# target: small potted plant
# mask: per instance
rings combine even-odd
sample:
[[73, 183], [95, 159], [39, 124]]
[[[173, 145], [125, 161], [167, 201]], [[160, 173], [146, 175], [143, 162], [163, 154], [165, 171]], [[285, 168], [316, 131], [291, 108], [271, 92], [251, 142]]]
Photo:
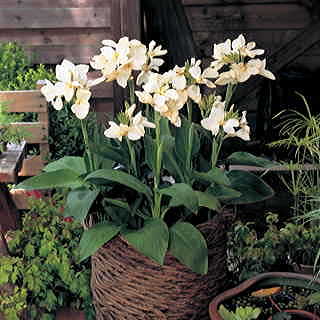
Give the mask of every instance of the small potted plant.
[[0, 103], [0, 152], [2, 152], [6, 150], [7, 143], [10, 143], [17, 144], [21, 143], [27, 134], [25, 130], [22, 128], [15, 126], [14, 123], [21, 121], [22, 117], [22, 115], [14, 114], [7, 111], [8, 110], [6, 105], [2, 103]]
[[[239, 319], [243, 320], [256, 319], [260, 315], [269, 320], [276, 319], [285, 319], [318, 320], [320, 319], [315, 312], [311, 310], [308, 311], [298, 308], [304, 306], [315, 303], [304, 293], [300, 295], [295, 293], [305, 290], [309, 296], [314, 296], [320, 288], [320, 281], [311, 276], [293, 273], [279, 272], [272, 272], [260, 274], [245, 281], [237, 286], [222, 293], [215, 297], [211, 303], [209, 308], [211, 320], [220, 320]], [[235, 312], [229, 311], [227, 307], [228, 303], [238, 305]], [[231, 316], [238, 315], [238, 318]], [[295, 318], [290, 317], [295, 315]]]

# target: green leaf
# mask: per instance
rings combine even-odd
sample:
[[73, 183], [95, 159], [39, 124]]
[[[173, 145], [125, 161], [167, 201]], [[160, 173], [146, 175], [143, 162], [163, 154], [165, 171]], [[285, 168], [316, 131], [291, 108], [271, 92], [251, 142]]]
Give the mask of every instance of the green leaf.
[[271, 168], [279, 165], [279, 163], [260, 157], [257, 157], [249, 153], [245, 152], [235, 152], [230, 155], [227, 159], [228, 160], [230, 164], [239, 165], [247, 165], [261, 167], [267, 168]]
[[197, 194], [189, 185], [182, 183], [176, 183], [171, 186], [164, 188], [160, 190], [160, 193], [164, 195], [170, 196], [171, 198], [169, 205], [169, 207], [173, 207], [184, 206], [193, 212], [196, 212], [198, 209], [198, 198]]
[[84, 160], [82, 157], [81, 157], [66, 156], [56, 161], [54, 161], [50, 163], [46, 166], [44, 167], [43, 171], [48, 172], [50, 172], [64, 169], [68, 169], [73, 171], [79, 175], [85, 174], [86, 172], [86, 168]]
[[151, 220], [146, 220], [144, 227], [136, 231], [127, 231], [123, 233], [124, 236], [129, 243], [140, 252], [146, 256], [162, 265], [163, 265], [166, 252], [168, 248], [169, 237], [169, 233], [168, 228], [165, 222], [162, 219], [156, 218]]
[[237, 204], [241, 204], [252, 203], [265, 200], [273, 196], [274, 192], [271, 187], [267, 184], [260, 178], [250, 172], [234, 170], [227, 173], [228, 176], [231, 182], [231, 187], [241, 193], [240, 197], [227, 201], [228, 203]]
[[198, 197], [199, 207], [205, 207], [212, 210], [217, 211], [220, 209], [220, 205], [219, 201], [216, 197], [211, 194], [207, 192], [204, 192], [196, 191], [196, 193]]
[[228, 310], [222, 305], [221, 304], [218, 311], [220, 316], [223, 320], [237, 320], [234, 313], [229, 311], [230, 310]]
[[48, 189], [61, 187], [62, 188], [74, 188], [78, 187], [82, 184], [82, 180], [80, 179], [78, 174], [74, 171], [68, 169], [56, 170], [58, 171], [46, 172], [41, 174], [30, 178], [25, 180], [16, 186], [15, 189], [25, 189], [29, 190], [36, 189], [40, 190], [41, 189]]
[[80, 241], [80, 262], [84, 260], [93, 254], [102, 246], [109, 241], [119, 233], [120, 227], [107, 222], [103, 223], [100, 223], [89, 229], [84, 231]]
[[211, 183], [215, 183], [220, 184], [227, 186], [230, 186], [230, 181], [224, 171], [218, 168], [213, 168], [209, 170], [211, 171], [205, 172], [199, 172], [195, 171], [194, 170], [193, 175], [196, 179]]
[[145, 194], [147, 197], [151, 198], [152, 196], [152, 192], [149, 187], [144, 184], [139, 180], [133, 176], [121, 171], [112, 169], [103, 169], [90, 173], [85, 179], [85, 181], [88, 181], [96, 179], [103, 179], [109, 181], [116, 182], [124, 185], [137, 191], [137, 192]]
[[208, 192], [220, 200], [227, 200], [231, 199], [238, 198], [241, 196], [241, 193], [238, 191], [229, 187], [224, 186], [224, 185], [212, 183], [211, 186], [208, 187], [206, 191]]
[[75, 218], [75, 219], [79, 221], [83, 221], [86, 217], [93, 203], [97, 197], [100, 191], [98, 190], [92, 190], [85, 187], [80, 187], [82, 188], [75, 189], [69, 192], [67, 197], [66, 206], [64, 212], [64, 216], [67, 217], [71, 216]]
[[155, 170], [154, 166], [155, 162], [155, 143], [151, 136], [147, 135], [145, 135], [144, 140], [145, 154], [145, 158], [146, 162], [150, 169], [154, 172]]
[[103, 158], [111, 160], [117, 163], [119, 163], [127, 167], [129, 164], [128, 157], [126, 153], [122, 148], [114, 146], [109, 143], [105, 143], [102, 145], [92, 144], [90, 147], [91, 152], [96, 154]]
[[206, 274], [208, 271], [208, 251], [206, 242], [203, 236], [199, 230], [191, 224], [186, 222], [178, 222], [169, 229], [170, 235], [169, 249], [170, 253], [176, 257], [180, 262], [191, 268], [191, 270], [197, 273], [202, 274]]

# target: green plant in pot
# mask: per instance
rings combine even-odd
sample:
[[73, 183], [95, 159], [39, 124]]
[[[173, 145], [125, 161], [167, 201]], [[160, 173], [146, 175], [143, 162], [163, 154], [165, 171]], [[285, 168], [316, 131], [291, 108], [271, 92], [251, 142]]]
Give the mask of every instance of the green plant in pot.
[[17, 144], [21, 143], [27, 134], [26, 130], [23, 128], [18, 127], [13, 124], [17, 122], [21, 121], [22, 117], [21, 115], [10, 113], [8, 111], [8, 107], [4, 104], [0, 104], [0, 152], [2, 152], [6, 150], [6, 146], [8, 142], [9, 143]]
[[[74, 101], [70, 109], [80, 120], [86, 148], [84, 157], [65, 157], [49, 164], [41, 175], [26, 180], [17, 187], [26, 189], [69, 188], [65, 214], [92, 226], [84, 232], [80, 245], [82, 260], [93, 254], [92, 290], [99, 319], [104, 317], [102, 310], [120, 319], [127, 312], [137, 319], [143, 318], [147, 312], [158, 318], [165, 315], [187, 320], [206, 306], [210, 295], [214, 295], [225, 279], [225, 235], [221, 224], [213, 230], [203, 230], [195, 224], [212, 218], [216, 221], [223, 217], [223, 204], [253, 202], [263, 200], [273, 195], [272, 189], [254, 174], [242, 171], [225, 171], [218, 167], [219, 154], [224, 139], [236, 136], [248, 141], [250, 130], [244, 111], [241, 117], [230, 102], [237, 85], [252, 76], [258, 74], [274, 79], [273, 75], [265, 69], [265, 60], [252, 58], [262, 54], [263, 50], [254, 49], [255, 43], [246, 43], [242, 35], [235, 40], [215, 45], [214, 60], [210, 66], [202, 72], [199, 61], [192, 59], [182, 67], [177, 67], [162, 74], [157, 71], [164, 61], [160, 57], [167, 53], [152, 41], [147, 47], [137, 40], [130, 40], [126, 37], [120, 39], [118, 43], [104, 39], [101, 54], [92, 58], [91, 66], [101, 71], [102, 77], [89, 82], [86, 75], [89, 69], [87, 65], [75, 65], [65, 59], [56, 69], [57, 83], [48, 81], [41, 91], [57, 110], [62, 109], [64, 101]], [[90, 107], [90, 88], [102, 81], [115, 81], [123, 88], [129, 87], [129, 101], [124, 103], [123, 112], [119, 113], [115, 121], [110, 121], [103, 137], [88, 135], [87, 117]], [[165, 283], [150, 284], [155, 292], [132, 299], [142, 299], [129, 311], [126, 307], [133, 291], [145, 290], [131, 287], [143, 285], [141, 277], [166, 281], [162, 274], [169, 274], [168, 278], [177, 279], [177, 267], [182, 286], [202, 283], [206, 289], [195, 293], [192, 288], [185, 292], [193, 302], [178, 308], [168, 301], [189, 301], [181, 293], [181, 289], [163, 290]], [[246, 163], [269, 167], [275, 165], [269, 161], [241, 152], [232, 155], [227, 159], [229, 163]], [[214, 87], [227, 84], [226, 99], [214, 94], [203, 98], [199, 86]], [[223, 250], [213, 258], [209, 239], [212, 235], [221, 237], [212, 241]], [[194, 122], [193, 110], [199, 107], [202, 115], [201, 123]], [[112, 279], [102, 278], [100, 272], [116, 273]], [[122, 302], [115, 297], [127, 293]], [[126, 272], [114, 271], [114, 264]], [[215, 281], [209, 281], [208, 276], [216, 275]], [[186, 116], [182, 116], [182, 109], [186, 106]], [[108, 299], [114, 301], [113, 307], [108, 303]], [[141, 260], [141, 265], [132, 263]]]
[[30, 210], [23, 216], [21, 229], [10, 232], [8, 247], [10, 256], [0, 257], [0, 286], [9, 285], [13, 286], [12, 294], [5, 293], [0, 291], [0, 313], [8, 320], [19, 319], [22, 314], [28, 319], [38, 319], [45, 320], [56, 319], [56, 312], [63, 308], [85, 311], [88, 319], [94, 319], [94, 314], [90, 289], [90, 262], [86, 261], [80, 264], [76, 262], [79, 254], [79, 242], [83, 230], [80, 224], [69, 217], [63, 217], [64, 198], [57, 192], [52, 199], [43, 199], [41, 193], [37, 191], [29, 191], [30, 201]]

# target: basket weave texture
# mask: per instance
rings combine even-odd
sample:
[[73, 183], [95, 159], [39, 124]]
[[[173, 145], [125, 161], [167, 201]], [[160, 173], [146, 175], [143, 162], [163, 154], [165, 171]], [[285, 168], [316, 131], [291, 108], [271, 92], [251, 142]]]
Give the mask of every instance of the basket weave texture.
[[92, 272], [91, 285], [96, 312], [96, 320], [205, 320], [209, 319], [208, 307], [211, 299], [223, 290], [226, 278], [226, 226], [224, 217], [217, 215], [213, 220], [197, 226], [206, 239], [209, 251], [209, 273], [203, 276], [193, 272], [168, 253], [165, 258], [165, 262], [162, 267], [140, 253], [120, 237], [116, 237], [101, 248], [97, 252], [92, 258]]

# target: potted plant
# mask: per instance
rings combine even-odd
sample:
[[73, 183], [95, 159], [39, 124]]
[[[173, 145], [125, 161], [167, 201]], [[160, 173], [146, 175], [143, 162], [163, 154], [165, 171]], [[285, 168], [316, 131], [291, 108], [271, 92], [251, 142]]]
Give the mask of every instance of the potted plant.
[[[87, 80], [88, 65], [76, 65], [66, 60], [56, 67], [57, 83], [47, 82], [41, 91], [57, 110], [63, 109], [63, 101], [72, 102], [71, 110], [80, 120], [86, 148], [84, 157], [64, 157], [46, 166], [42, 174], [24, 181], [17, 187], [28, 189], [69, 188], [64, 214], [74, 217], [88, 227], [84, 232], [80, 244], [82, 260], [92, 255], [92, 288], [98, 320], [106, 317], [143, 319], [148, 314], [159, 319], [189, 319], [197, 314], [203, 319], [207, 318], [207, 306], [211, 296], [218, 293], [226, 278], [226, 230], [223, 219], [223, 204], [253, 202], [263, 200], [273, 195], [273, 190], [258, 177], [248, 172], [222, 170], [219, 166], [220, 149], [224, 140], [234, 136], [248, 141], [250, 130], [244, 110], [241, 117], [230, 102], [237, 85], [258, 74], [274, 80], [273, 74], [265, 68], [265, 61], [254, 57], [263, 54], [263, 50], [255, 49], [255, 42], [247, 43], [241, 34], [237, 39], [214, 46], [214, 62], [202, 72], [200, 62], [192, 59], [182, 67], [177, 67], [162, 74], [158, 72], [166, 52], [153, 41], [147, 47], [137, 40], [130, 40], [126, 37], [121, 38], [118, 43], [104, 39], [101, 54], [92, 58], [91, 66], [101, 71], [101, 77], [95, 80]], [[87, 118], [90, 108], [91, 87], [102, 81], [115, 81], [123, 88], [129, 87], [129, 102], [125, 102], [123, 110], [104, 132], [104, 136], [88, 134]], [[241, 152], [228, 156], [228, 163], [244, 163], [267, 167], [274, 166], [272, 162]], [[225, 99], [215, 94], [203, 96], [200, 91], [200, 86], [214, 87], [227, 84]], [[194, 121], [194, 114], [198, 110], [202, 119], [199, 124]], [[187, 110], [183, 116], [184, 105]]]
[[21, 121], [22, 117], [21, 115], [14, 114], [10, 113], [7, 111], [7, 107], [4, 103], [0, 103], [0, 152], [2, 152], [6, 150], [6, 146], [8, 142], [9, 143], [17, 144], [21, 143], [27, 134], [25, 130], [22, 128], [15, 126], [14, 123], [17, 122]]
[[83, 229], [80, 225], [70, 217], [63, 217], [63, 208], [64, 200], [62, 195], [57, 193], [51, 199], [44, 199], [39, 191], [29, 191], [29, 212], [22, 218], [22, 226], [20, 230], [10, 231], [8, 235], [8, 255], [0, 257], [0, 286], [11, 285], [14, 289], [9, 292], [0, 292], [0, 314], [4, 314], [4, 319], [19, 319], [22, 313], [26, 319], [54, 319], [63, 320], [68, 315], [73, 319], [86, 319], [94, 319], [94, 313], [90, 289], [90, 262], [86, 261], [80, 264], [76, 261], [80, 251], [78, 246]]
[[[312, 302], [308, 301], [308, 297], [303, 296], [293, 295], [292, 288], [300, 288], [310, 291], [319, 291], [320, 287], [319, 279], [314, 280], [312, 276], [293, 273], [279, 272], [261, 273], [260, 274], [245, 281], [237, 286], [226, 291], [214, 298], [210, 304], [209, 310], [211, 319], [216, 320], [241, 319], [241, 320], [258, 319], [260, 315], [269, 320], [276, 319], [297, 319], [306, 320], [311, 319], [316, 320], [320, 319], [315, 313], [311, 311], [299, 310], [297, 306], [301, 305], [301, 301], [299, 302], [297, 297], [303, 300], [305, 305]], [[235, 312], [231, 312], [224, 306], [233, 299], [244, 306], [237, 308]], [[260, 306], [254, 305], [258, 301], [265, 300]], [[286, 303], [294, 308], [283, 308]], [[246, 295], [246, 299], [240, 302], [240, 299]], [[232, 315], [239, 315], [239, 318], [232, 318]], [[292, 314], [296, 318], [291, 318]], [[246, 307], [244, 304], [250, 304]]]

